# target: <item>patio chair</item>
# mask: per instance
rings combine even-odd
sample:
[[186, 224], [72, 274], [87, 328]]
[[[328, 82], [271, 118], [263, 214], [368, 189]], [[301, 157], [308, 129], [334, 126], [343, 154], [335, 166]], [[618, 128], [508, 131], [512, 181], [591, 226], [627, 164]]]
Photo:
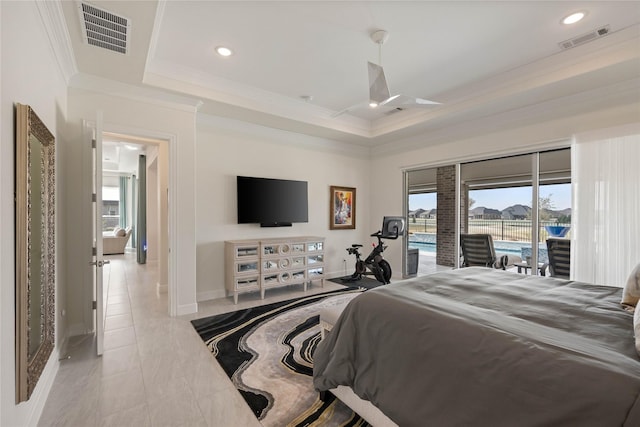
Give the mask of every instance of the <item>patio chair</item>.
[[550, 238], [546, 240], [549, 262], [548, 266], [549, 268], [550, 276], [565, 279], [569, 279], [570, 273], [570, 250], [571, 242], [569, 239], [555, 238]]
[[501, 255], [496, 254], [493, 243], [492, 236], [488, 234], [460, 234], [460, 242], [463, 258], [462, 267], [477, 266], [481, 266], [493, 268], [497, 268], [505, 270], [507, 266], [511, 265], [515, 262], [521, 261], [521, 258], [517, 256]]

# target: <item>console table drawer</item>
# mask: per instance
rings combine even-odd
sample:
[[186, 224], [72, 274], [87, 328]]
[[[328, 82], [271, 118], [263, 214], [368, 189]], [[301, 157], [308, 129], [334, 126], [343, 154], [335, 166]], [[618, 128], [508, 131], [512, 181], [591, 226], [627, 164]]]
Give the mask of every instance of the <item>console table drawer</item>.
[[235, 264], [235, 270], [236, 274], [244, 274], [259, 273], [259, 262], [256, 258], [256, 260], [237, 262]]
[[254, 258], [258, 258], [259, 252], [259, 245], [249, 245], [245, 246], [239, 246], [234, 249], [234, 259], [244, 259], [253, 257]]
[[235, 281], [235, 288], [239, 290], [240, 289], [259, 289], [259, 277], [257, 276], [250, 276], [252, 277], [238, 278]]
[[307, 269], [298, 269], [296, 270], [291, 270], [280, 272], [276, 272], [268, 274], [262, 276], [262, 286], [265, 287], [284, 286], [290, 284], [295, 284], [304, 283], [307, 279]]
[[288, 243], [279, 243], [277, 244], [265, 244], [261, 245], [261, 256], [265, 257], [269, 257], [273, 256], [275, 257], [279, 256], [288, 255], [291, 251], [291, 245]]
[[307, 271], [307, 276], [309, 280], [317, 279], [319, 278], [323, 278], [324, 274], [324, 267], [319, 267], [315, 268], [309, 268]]

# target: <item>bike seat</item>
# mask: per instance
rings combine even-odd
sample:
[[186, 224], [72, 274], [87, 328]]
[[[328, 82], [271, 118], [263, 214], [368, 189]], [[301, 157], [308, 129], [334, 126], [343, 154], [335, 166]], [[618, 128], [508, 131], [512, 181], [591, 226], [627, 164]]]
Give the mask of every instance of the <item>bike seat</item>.
[[361, 244], [352, 244], [351, 247], [354, 248], [363, 247], [363, 245]]

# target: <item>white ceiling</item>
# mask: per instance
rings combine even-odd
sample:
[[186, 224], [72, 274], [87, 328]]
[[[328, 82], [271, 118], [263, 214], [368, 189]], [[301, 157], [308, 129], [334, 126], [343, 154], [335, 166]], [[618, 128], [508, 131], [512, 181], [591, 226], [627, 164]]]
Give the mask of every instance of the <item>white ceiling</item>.
[[[637, 102], [640, 98], [640, 2], [634, 1], [463, 1], [281, 1], [90, 1], [92, 5], [131, 19], [130, 51], [126, 56], [85, 44], [82, 38], [78, 1], [67, 1], [62, 4], [78, 71], [70, 84], [87, 84], [94, 76], [202, 101], [198, 111], [360, 144], [381, 144], [418, 134], [424, 135], [501, 115], [510, 120], [517, 114], [535, 119], [542, 116], [592, 111], [604, 105]], [[378, 62], [378, 46], [370, 40], [371, 31], [384, 28], [390, 35], [382, 50], [382, 62], [391, 92], [439, 101], [443, 104], [426, 110], [407, 110], [390, 114], [390, 109], [369, 110], [366, 106], [335, 118], [333, 113], [368, 100], [367, 61]], [[607, 25], [611, 32], [604, 37], [564, 51], [558, 43]], [[586, 19], [572, 26], [561, 25], [561, 18], [576, 10], [587, 11]], [[213, 51], [219, 45], [229, 46], [236, 53], [223, 59]], [[314, 97], [311, 103], [300, 98], [306, 94]]]
[[103, 142], [102, 150], [103, 170], [105, 173], [120, 172], [128, 174], [138, 174], [138, 159], [140, 154], [145, 154], [146, 150], [145, 145], [135, 144], [117, 139], [108, 139]]

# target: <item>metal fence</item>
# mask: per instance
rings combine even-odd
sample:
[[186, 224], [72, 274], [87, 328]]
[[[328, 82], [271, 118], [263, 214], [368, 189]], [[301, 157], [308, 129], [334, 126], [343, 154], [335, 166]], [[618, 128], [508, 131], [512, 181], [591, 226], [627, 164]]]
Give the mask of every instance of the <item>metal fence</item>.
[[[507, 220], [500, 219], [496, 220], [468, 220], [468, 233], [475, 233], [490, 234], [494, 240], [500, 240], [530, 242], [532, 233], [532, 226], [530, 220]], [[413, 218], [409, 218], [408, 225], [409, 233], [416, 232], [437, 233], [436, 219]], [[540, 221], [539, 241], [545, 241], [549, 235], [545, 228], [546, 225], [563, 226], [570, 226], [570, 224], [560, 223], [553, 221]], [[568, 233], [566, 237], [571, 237]]]

